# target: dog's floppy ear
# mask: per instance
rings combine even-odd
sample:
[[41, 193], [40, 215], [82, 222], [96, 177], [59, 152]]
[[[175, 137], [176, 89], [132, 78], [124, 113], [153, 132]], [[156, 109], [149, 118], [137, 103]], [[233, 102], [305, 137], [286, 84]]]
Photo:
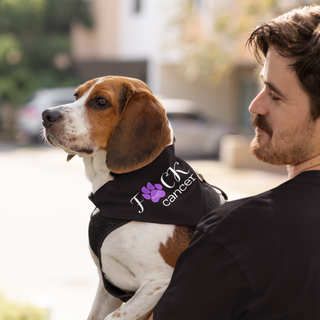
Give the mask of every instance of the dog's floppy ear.
[[151, 93], [146, 90], [138, 92], [131, 91], [131, 96], [127, 94], [127, 101], [119, 120], [110, 138], [107, 150], [107, 166], [113, 173], [124, 173], [136, 170], [152, 162], [163, 150], [171, 142], [171, 134], [168, 124], [165, 110], [161, 104]]

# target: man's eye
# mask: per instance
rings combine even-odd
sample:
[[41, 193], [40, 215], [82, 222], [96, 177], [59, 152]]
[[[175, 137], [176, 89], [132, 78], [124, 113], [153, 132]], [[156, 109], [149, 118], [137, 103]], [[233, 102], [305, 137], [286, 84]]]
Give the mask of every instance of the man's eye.
[[280, 99], [275, 96], [274, 95], [273, 91], [272, 90], [269, 94], [269, 97], [272, 98], [270, 99], [275, 101], [280, 100]]

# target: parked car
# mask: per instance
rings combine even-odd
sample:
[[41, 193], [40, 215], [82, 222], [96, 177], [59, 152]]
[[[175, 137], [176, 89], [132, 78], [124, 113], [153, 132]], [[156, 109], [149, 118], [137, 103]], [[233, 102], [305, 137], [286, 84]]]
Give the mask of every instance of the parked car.
[[[219, 144], [222, 137], [227, 134], [240, 133], [241, 129], [235, 127], [229, 124], [224, 123], [220, 120], [214, 119], [209, 116], [199, 112], [199, 108], [196, 103], [189, 100], [176, 99], [158, 98], [166, 109], [168, 118], [173, 128], [176, 141], [175, 146], [177, 156], [186, 158], [207, 157], [214, 157], [218, 155], [219, 151]], [[17, 138], [20, 143], [36, 142], [40, 141], [41, 125], [42, 122], [41, 115], [45, 109], [73, 102], [75, 88], [55, 88], [53, 89], [43, 89], [36, 91], [32, 99], [21, 108], [18, 114], [17, 121], [17, 127], [18, 131]]]
[[168, 118], [174, 130], [174, 135], [176, 139], [175, 147], [177, 156], [188, 158], [211, 157], [209, 158], [218, 157], [219, 153], [220, 140], [224, 135], [231, 134], [248, 134], [248, 129], [242, 127], [237, 125], [232, 125], [225, 122], [220, 119], [216, 119], [199, 111], [200, 110], [196, 103], [189, 100], [171, 99], [160, 99], [163, 105], [166, 109]]
[[30, 101], [21, 107], [17, 115], [16, 122], [17, 139], [19, 143], [23, 144], [27, 144], [31, 142], [39, 142], [42, 125], [41, 114], [45, 109], [73, 102], [75, 100], [74, 95], [75, 88], [54, 88], [52, 89], [41, 89], [35, 92], [33, 96]]

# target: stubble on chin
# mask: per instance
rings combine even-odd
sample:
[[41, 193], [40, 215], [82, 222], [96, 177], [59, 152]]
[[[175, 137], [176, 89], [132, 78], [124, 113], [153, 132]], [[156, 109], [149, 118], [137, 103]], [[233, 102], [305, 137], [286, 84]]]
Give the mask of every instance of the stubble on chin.
[[271, 140], [273, 136], [273, 131], [272, 127], [267, 120], [265, 116], [258, 114], [251, 114], [251, 121], [254, 128], [259, 128], [265, 132], [262, 136], [257, 133], [253, 140], [251, 142], [249, 151], [259, 160], [267, 163], [272, 164], [278, 165], [279, 160], [278, 161], [276, 156], [271, 143]]
[[314, 127], [309, 121], [302, 127], [304, 131], [300, 132], [297, 128], [285, 133], [283, 132], [277, 135], [277, 137], [272, 137], [268, 134], [261, 136], [256, 134], [250, 145], [250, 152], [259, 160], [266, 163], [278, 166], [291, 165], [296, 165], [306, 160], [312, 152], [312, 146], [309, 142], [309, 138], [314, 132]]
[[263, 162], [275, 165], [283, 165], [282, 161], [279, 158], [274, 151], [271, 144], [271, 139], [269, 135], [268, 137], [268, 141], [262, 141], [265, 139], [261, 139], [257, 134], [251, 142], [249, 151], [259, 160]]

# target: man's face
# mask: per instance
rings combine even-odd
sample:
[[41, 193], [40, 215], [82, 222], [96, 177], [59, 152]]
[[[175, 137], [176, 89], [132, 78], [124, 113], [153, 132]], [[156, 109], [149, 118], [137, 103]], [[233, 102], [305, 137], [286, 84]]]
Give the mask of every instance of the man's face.
[[249, 108], [256, 133], [255, 137], [251, 143], [251, 151], [258, 159], [271, 164], [278, 165], [296, 165], [310, 159], [320, 153], [320, 120], [313, 121], [311, 117], [310, 108], [310, 100], [307, 94], [303, 91], [295, 71], [289, 67], [295, 61], [291, 58], [285, 58], [279, 55], [274, 47], [270, 46], [268, 51], [265, 64], [261, 74], [262, 80], [265, 86], [258, 96], [254, 99]]

